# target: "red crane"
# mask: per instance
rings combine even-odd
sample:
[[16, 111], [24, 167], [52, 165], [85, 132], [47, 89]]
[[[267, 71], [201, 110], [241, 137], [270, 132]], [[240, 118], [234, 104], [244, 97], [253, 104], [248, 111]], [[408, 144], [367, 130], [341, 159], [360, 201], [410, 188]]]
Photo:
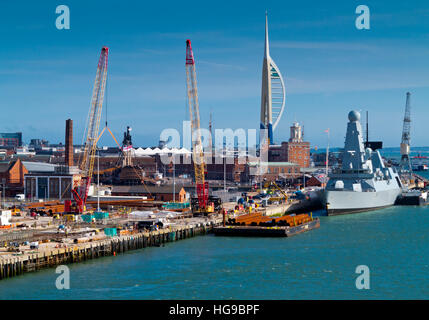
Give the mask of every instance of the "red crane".
[[198, 211], [209, 212], [213, 210], [213, 208], [209, 208], [208, 204], [209, 192], [209, 186], [207, 181], [205, 181], [205, 170], [206, 168], [204, 160], [204, 154], [200, 129], [200, 125], [199, 106], [196, 77], [195, 62], [190, 40], [186, 40], [186, 67], [187, 93], [191, 125], [193, 158], [196, 188], [198, 199]]
[[72, 193], [77, 204], [78, 212], [81, 213], [86, 210], [86, 203], [94, 167], [94, 160], [95, 160], [99, 129], [107, 75], [108, 55], [109, 47], [102, 47], [97, 69], [90, 108], [88, 114], [87, 123], [84, 136], [86, 138], [83, 151], [80, 156], [79, 167], [81, 171], [80, 179], [76, 179], [73, 183]]

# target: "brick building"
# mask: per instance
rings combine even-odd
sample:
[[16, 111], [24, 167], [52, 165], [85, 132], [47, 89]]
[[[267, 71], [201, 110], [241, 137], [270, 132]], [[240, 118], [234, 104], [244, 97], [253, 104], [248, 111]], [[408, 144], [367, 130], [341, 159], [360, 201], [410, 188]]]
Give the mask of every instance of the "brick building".
[[167, 201], [186, 202], [186, 192], [183, 186], [178, 185], [174, 186], [171, 184], [167, 185], [159, 186], [133, 185], [128, 186], [124, 185], [118, 186], [113, 186], [112, 192], [112, 196], [146, 196], [147, 198], [151, 198], [157, 201]]
[[310, 166], [310, 143], [303, 141], [302, 132], [302, 128], [296, 121], [290, 128], [290, 138], [288, 142], [282, 142], [281, 145], [270, 145], [269, 152], [268, 156], [269, 162], [289, 162], [297, 164], [302, 168], [306, 168]]
[[19, 158], [11, 161], [0, 162], [0, 183], [5, 183], [5, 193], [6, 197], [12, 197], [19, 193], [22, 193], [24, 189], [24, 175], [28, 173], [28, 171], [23, 164], [23, 162]]
[[261, 162], [261, 169], [258, 168], [258, 162], [249, 162], [246, 167], [244, 178], [245, 180], [255, 182], [259, 182], [263, 180], [274, 181], [284, 179], [295, 179], [301, 177], [300, 168], [298, 164], [287, 162]]
[[13, 147], [13, 148], [17, 147], [22, 146], [22, 134], [21, 132], [18, 132], [14, 133], [0, 133], [0, 146], [5, 147]]

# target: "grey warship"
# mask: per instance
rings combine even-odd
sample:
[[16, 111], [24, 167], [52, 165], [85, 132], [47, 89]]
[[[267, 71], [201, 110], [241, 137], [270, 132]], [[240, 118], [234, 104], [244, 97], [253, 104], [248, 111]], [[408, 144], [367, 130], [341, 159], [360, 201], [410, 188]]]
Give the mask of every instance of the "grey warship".
[[322, 192], [322, 198], [327, 210], [327, 215], [336, 215], [361, 212], [384, 208], [393, 205], [400, 194], [402, 190], [402, 185], [398, 174], [394, 168], [385, 167], [379, 151], [364, 147], [361, 124], [360, 123], [360, 113], [356, 111], [351, 111], [348, 115], [349, 121], [347, 125], [347, 130], [344, 149], [341, 155], [342, 161], [341, 167], [333, 170], [329, 176], [329, 180], [326, 187]]

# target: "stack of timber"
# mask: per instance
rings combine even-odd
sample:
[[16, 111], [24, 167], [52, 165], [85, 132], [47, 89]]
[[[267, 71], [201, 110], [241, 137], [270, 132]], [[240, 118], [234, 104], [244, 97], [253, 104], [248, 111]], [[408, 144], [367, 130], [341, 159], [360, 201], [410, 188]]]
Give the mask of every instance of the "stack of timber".
[[315, 219], [307, 214], [290, 215], [286, 215], [276, 218], [265, 216], [260, 213], [251, 213], [227, 220], [229, 221], [223, 226], [214, 228], [215, 235], [226, 236], [258, 236], [281, 237], [288, 237], [320, 227], [320, 220], [317, 218]]

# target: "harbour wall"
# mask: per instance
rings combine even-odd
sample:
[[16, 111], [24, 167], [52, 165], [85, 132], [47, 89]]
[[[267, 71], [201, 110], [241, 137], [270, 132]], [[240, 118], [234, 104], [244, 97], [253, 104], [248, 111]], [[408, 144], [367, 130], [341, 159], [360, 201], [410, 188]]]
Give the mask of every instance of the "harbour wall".
[[214, 226], [220, 223], [208, 222], [210, 223], [177, 227], [173, 229], [162, 229], [158, 231], [144, 232], [86, 243], [76, 244], [68, 248], [57, 248], [46, 250], [42, 252], [4, 258], [0, 256], [0, 279], [10, 278], [16, 276], [29, 272], [65, 264], [75, 263], [92, 259], [119, 254], [127, 251], [157, 246], [161, 246], [166, 243], [180, 240], [200, 235], [204, 235], [212, 231]]

